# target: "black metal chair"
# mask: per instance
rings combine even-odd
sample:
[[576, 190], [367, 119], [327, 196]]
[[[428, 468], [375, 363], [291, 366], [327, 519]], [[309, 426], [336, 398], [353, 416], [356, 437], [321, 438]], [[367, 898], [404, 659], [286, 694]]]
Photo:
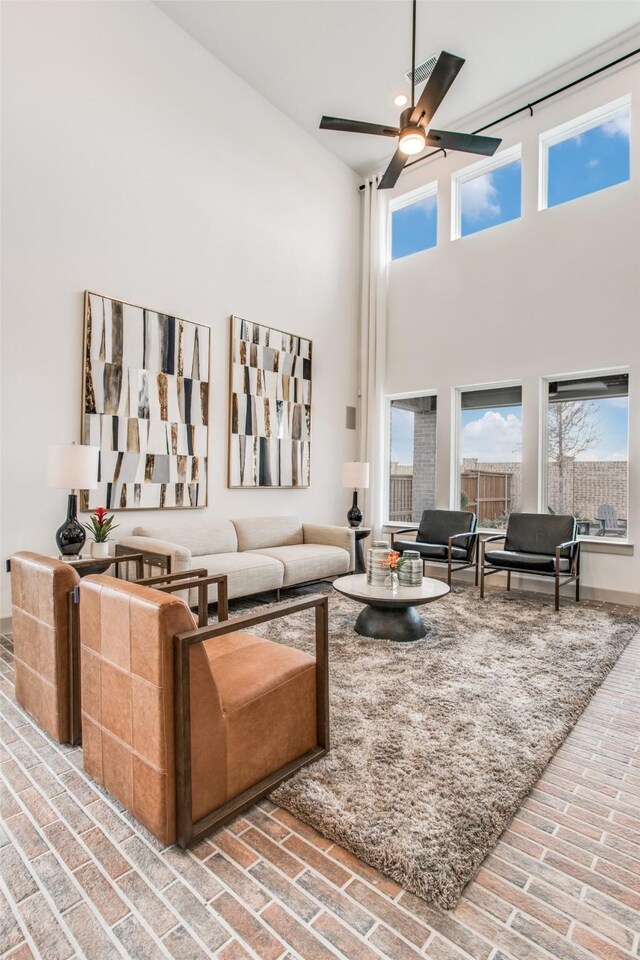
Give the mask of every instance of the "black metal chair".
[[407, 550], [418, 550], [424, 563], [447, 563], [447, 581], [450, 586], [452, 570], [458, 570], [475, 565], [475, 583], [478, 584], [478, 568], [477, 545], [478, 535], [476, 531], [477, 519], [474, 513], [465, 511], [425, 510], [422, 515], [415, 540], [396, 539], [401, 535], [415, 532], [415, 528], [407, 528], [394, 532], [393, 549], [400, 552]]
[[[511, 589], [511, 573], [551, 577], [555, 580], [555, 610], [559, 611], [560, 586], [575, 580], [575, 599], [579, 602], [580, 558], [580, 544], [577, 538], [577, 526], [575, 517], [566, 515], [512, 513], [509, 518], [506, 532], [486, 538], [481, 545], [480, 568], [480, 595], [483, 599], [485, 577], [494, 573], [507, 572], [507, 590]], [[487, 544], [504, 539], [504, 548], [500, 550], [487, 549]]]

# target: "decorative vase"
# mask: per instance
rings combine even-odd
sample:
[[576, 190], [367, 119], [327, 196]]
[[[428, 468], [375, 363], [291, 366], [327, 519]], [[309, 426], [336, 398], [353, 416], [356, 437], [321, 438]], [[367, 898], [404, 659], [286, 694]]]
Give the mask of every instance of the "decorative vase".
[[99, 542], [93, 541], [90, 546], [90, 550], [92, 558], [97, 559], [105, 559], [109, 557], [109, 541]]
[[347, 514], [349, 526], [356, 529], [362, 522], [363, 518], [363, 514], [358, 505], [358, 501], [357, 490], [354, 490], [353, 495], [352, 505]]
[[397, 570], [392, 570], [387, 576], [384, 582], [385, 587], [391, 592], [396, 593], [398, 589], [399, 585], [399, 578]]
[[421, 557], [419, 551], [413, 550], [404, 550], [402, 556], [404, 560], [399, 572], [399, 578], [400, 584], [407, 586], [417, 586], [421, 585], [423, 573], [423, 566]]
[[385, 569], [381, 566], [382, 562], [387, 559], [391, 547], [387, 541], [375, 541], [367, 553], [367, 583], [370, 585], [382, 585], [386, 579], [387, 573]]
[[86, 540], [86, 534], [81, 524], [77, 519], [77, 496], [71, 493], [68, 498], [68, 504], [67, 519], [56, 532], [56, 541], [59, 551], [62, 556], [74, 556], [79, 554]]

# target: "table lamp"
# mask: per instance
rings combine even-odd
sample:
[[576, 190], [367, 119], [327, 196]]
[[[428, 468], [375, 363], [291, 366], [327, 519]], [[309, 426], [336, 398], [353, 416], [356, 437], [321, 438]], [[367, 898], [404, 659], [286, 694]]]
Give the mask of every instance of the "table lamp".
[[49, 445], [48, 452], [47, 483], [48, 488], [66, 489], [70, 491], [68, 498], [67, 519], [56, 532], [56, 541], [61, 555], [74, 556], [79, 554], [86, 540], [86, 532], [77, 518], [77, 499], [76, 490], [95, 489], [98, 483], [98, 471], [99, 451], [98, 447], [75, 444]]
[[353, 498], [352, 505], [347, 514], [348, 523], [350, 527], [355, 528], [361, 524], [363, 518], [363, 514], [358, 505], [358, 489], [368, 489], [369, 485], [369, 463], [363, 462], [348, 462], [343, 465], [343, 487], [353, 489]]

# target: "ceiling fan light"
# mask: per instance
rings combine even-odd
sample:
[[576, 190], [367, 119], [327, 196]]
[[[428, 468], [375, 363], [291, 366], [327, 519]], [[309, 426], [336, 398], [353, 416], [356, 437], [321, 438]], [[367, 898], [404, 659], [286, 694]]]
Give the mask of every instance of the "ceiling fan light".
[[397, 94], [394, 99], [394, 104], [397, 106], [405, 106], [408, 101], [408, 97], [404, 94]]
[[426, 147], [426, 138], [424, 133], [418, 126], [404, 128], [399, 135], [398, 147], [405, 155], [414, 155], [419, 153]]

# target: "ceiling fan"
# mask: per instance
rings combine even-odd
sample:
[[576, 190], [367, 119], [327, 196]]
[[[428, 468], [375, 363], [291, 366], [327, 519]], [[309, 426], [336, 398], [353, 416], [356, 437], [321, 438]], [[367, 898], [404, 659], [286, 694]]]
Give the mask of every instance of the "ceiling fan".
[[367, 134], [397, 138], [398, 146], [379, 184], [377, 189], [390, 189], [395, 185], [409, 157], [429, 147], [493, 156], [500, 144], [502, 139], [434, 129], [429, 124], [464, 63], [464, 59], [442, 51], [417, 103], [415, 97], [416, 0], [412, 2], [412, 46], [411, 105], [401, 112], [400, 125], [396, 127], [325, 116], [321, 118], [320, 128], [324, 129]]

